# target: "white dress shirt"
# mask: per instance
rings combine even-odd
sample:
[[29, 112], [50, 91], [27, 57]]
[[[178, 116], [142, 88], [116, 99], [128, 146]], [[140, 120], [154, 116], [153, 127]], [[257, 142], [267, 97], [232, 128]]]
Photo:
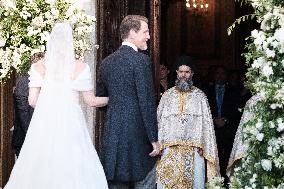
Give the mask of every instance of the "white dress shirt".
[[138, 48], [132, 43], [125, 41], [121, 43], [123, 44], [122, 45], [130, 46], [131, 47], [136, 51], [138, 51]]

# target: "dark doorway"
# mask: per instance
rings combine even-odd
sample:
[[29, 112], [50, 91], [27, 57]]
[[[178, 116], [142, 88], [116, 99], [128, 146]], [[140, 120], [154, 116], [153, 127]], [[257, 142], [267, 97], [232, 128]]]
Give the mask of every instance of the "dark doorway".
[[[131, 14], [139, 14], [148, 17], [150, 22], [149, 25], [151, 37], [148, 53], [152, 60], [153, 77], [155, 82], [156, 91], [156, 95], [159, 96], [159, 64], [165, 64], [171, 67], [179, 56], [186, 55], [197, 57], [198, 65], [199, 77], [202, 81], [207, 73], [208, 68], [212, 65], [223, 65], [229, 69], [244, 69], [244, 61], [241, 54], [244, 50], [245, 39], [256, 26], [255, 22], [248, 22], [241, 24], [231, 36], [227, 36], [227, 29], [239, 16], [253, 12], [249, 7], [241, 7], [233, 0], [208, 0], [209, 7], [207, 16], [192, 15], [185, 7], [186, 0], [97, 0], [97, 16], [98, 20], [97, 25], [97, 35], [100, 48], [98, 51], [97, 77], [99, 75], [98, 69], [103, 58], [115, 51], [119, 47], [121, 43], [119, 36], [119, 25], [124, 16]], [[99, 150], [103, 127], [104, 114], [97, 111], [96, 121], [95, 140], [98, 151]]]
[[222, 0], [207, 0], [208, 5], [209, 5], [207, 13], [203, 15], [193, 13], [192, 10], [186, 7], [186, 0], [163, 0], [161, 3], [161, 14], [160, 47], [159, 53], [161, 58], [160, 63], [166, 65], [171, 68], [179, 56], [185, 55], [195, 57], [198, 61], [198, 79], [202, 83], [209, 67], [215, 65], [224, 65], [228, 70], [232, 70], [236, 69], [245, 70], [244, 60], [241, 55], [245, 50], [245, 38], [250, 35], [250, 31], [257, 27], [256, 21], [247, 21], [238, 25], [233, 33], [229, 37], [227, 33], [227, 28], [240, 16], [252, 13], [252, 9], [246, 5], [241, 6], [233, 0], [224, 1]]

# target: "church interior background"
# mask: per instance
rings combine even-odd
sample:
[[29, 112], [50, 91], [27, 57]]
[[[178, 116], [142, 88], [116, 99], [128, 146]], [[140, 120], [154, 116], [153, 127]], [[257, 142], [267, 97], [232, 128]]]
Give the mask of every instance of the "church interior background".
[[[95, 84], [98, 69], [103, 58], [115, 51], [120, 46], [121, 42], [119, 35], [119, 25], [123, 17], [129, 14], [137, 14], [144, 15], [149, 18], [149, 26], [151, 35], [150, 48], [146, 53], [150, 55], [153, 65], [153, 76], [156, 88], [156, 94], [159, 94], [159, 64], [165, 64], [171, 67], [179, 55], [186, 55], [198, 57], [198, 69], [201, 76], [206, 74], [208, 68], [212, 65], [223, 65], [230, 69], [245, 69], [244, 61], [241, 54], [244, 50], [245, 39], [256, 26], [255, 22], [248, 22], [242, 23], [229, 37], [227, 34], [227, 28], [232, 24], [234, 20], [240, 16], [250, 12], [250, 8], [246, 7], [242, 7], [233, 0], [207, 0], [208, 6], [206, 14], [192, 13], [186, 6], [187, 0], [79, 0], [77, 6], [82, 6], [90, 15], [96, 15], [97, 20], [96, 29], [92, 36], [93, 42], [99, 45], [99, 49], [94, 48], [91, 54], [86, 57], [86, 62], [92, 67]], [[11, 138], [13, 123], [14, 112], [13, 107], [13, 88], [16, 82], [16, 75], [14, 74], [6, 83], [1, 85], [0, 90], [0, 111], [1, 117], [0, 126], [0, 187], [3, 187], [7, 181], [15, 160], [11, 145]], [[89, 130], [97, 149], [99, 152], [103, 125], [104, 114], [83, 105], [89, 127]]]

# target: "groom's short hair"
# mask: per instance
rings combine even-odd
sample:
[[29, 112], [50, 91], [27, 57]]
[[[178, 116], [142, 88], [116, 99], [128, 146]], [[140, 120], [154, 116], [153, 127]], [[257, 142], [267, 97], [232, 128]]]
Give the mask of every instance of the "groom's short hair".
[[126, 39], [129, 35], [129, 33], [131, 29], [137, 32], [141, 29], [141, 21], [148, 23], [148, 19], [146, 17], [139, 15], [127, 15], [122, 21], [120, 27], [120, 32], [121, 38], [122, 40]]

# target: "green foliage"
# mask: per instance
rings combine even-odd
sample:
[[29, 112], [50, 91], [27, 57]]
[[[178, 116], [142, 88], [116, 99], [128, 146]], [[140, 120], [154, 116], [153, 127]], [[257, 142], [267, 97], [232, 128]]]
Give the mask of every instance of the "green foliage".
[[282, 0], [273, 0], [272, 3], [276, 6], [280, 6], [284, 7], [284, 1]]
[[252, 20], [254, 19], [256, 15], [254, 14], [248, 14], [250, 15], [246, 15], [242, 16], [235, 20], [233, 24], [228, 28], [227, 29], [228, 36], [229, 34], [230, 36], [236, 26], [238, 23], [238, 25], [242, 23], [240, 22], [244, 22], [248, 20]]

